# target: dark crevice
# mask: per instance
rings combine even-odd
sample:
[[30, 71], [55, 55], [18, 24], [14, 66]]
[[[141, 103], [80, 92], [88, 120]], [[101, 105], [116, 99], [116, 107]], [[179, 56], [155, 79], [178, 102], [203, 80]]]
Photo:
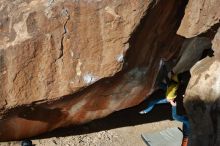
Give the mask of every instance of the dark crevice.
[[60, 51], [60, 53], [57, 59], [56, 60], [56, 61], [62, 58], [64, 53], [63, 50], [64, 52], [64, 43], [63, 45], [65, 36], [66, 32], [67, 34], [67, 30], [66, 26], [69, 20], [70, 20], [70, 16], [68, 10], [67, 9], [63, 9], [63, 13], [65, 14], [67, 18], [63, 26], [63, 29], [64, 31], [61, 38]]
[[[160, 53], [161, 58], [165, 58], [165, 55], [168, 51], [172, 54], [170, 50], [173, 52], [175, 52], [164, 60], [169, 60], [176, 57], [174, 56], [180, 51], [180, 47], [184, 39], [183, 37], [176, 35], [176, 33], [181, 23], [181, 21], [184, 15], [185, 8], [188, 2], [188, 0], [183, 1], [179, 1], [171, 0], [171, 2], [162, 0], [160, 1], [153, 1], [146, 12], [146, 14], [141, 20], [138, 26], [132, 34], [130, 40], [129, 38], [129, 43], [130, 47], [125, 57], [125, 62], [127, 62], [128, 66], [124, 66], [124, 70], [129, 70], [135, 67], [148, 66], [152, 65], [149, 62], [149, 58], [154, 55], [156, 55], [152, 53]], [[159, 59], [154, 61], [159, 61], [160, 57]]]
[[215, 24], [210, 28], [206, 31], [198, 35], [198, 37], [205, 37], [211, 39], [209, 40], [213, 40], [215, 36], [215, 35], [217, 32], [220, 26], [220, 21]]

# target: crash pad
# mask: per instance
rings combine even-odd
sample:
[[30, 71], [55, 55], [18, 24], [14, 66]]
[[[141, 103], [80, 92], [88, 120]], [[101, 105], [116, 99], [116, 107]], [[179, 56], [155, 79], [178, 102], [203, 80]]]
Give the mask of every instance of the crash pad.
[[143, 139], [147, 145], [148, 146], [180, 146], [182, 141], [182, 132], [176, 127], [174, 128], [169, 128], [161, 131], [150, 133], [145, 133], [141, 135]]

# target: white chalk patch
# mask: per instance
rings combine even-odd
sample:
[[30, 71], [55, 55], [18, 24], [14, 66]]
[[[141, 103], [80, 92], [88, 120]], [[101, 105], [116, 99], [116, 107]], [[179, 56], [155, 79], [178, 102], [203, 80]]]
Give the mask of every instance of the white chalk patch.
[[93, 76], [90, 74], [86, 74], [83, 78], [84, 82], [87, 84], [91, 84], [95, 82], [96, 80], [97, 82], [97, 77]]
[[117, 56], [117, 61], [119, 62], [123, 62], [124, 60], [124, 56], [125, 55], [121, 54]]

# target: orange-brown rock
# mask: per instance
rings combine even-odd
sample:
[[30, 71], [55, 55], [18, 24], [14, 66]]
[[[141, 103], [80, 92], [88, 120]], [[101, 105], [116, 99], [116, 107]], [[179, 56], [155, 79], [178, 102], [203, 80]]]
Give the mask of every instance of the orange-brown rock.
[[143, 0], [50, 0], [46, 1], [42, 0], [0, 0], [0, 7], [0, 108], [0, 141], [19, 139], [32, 136], [61, 127], [73, 124], [81, 124], [99, 118], [106, 116], [115, 111], [136, 105], [145, 99], [145, 97], [153, 91], [154, 82], [159, 68], [161, 57], [165, 60], [170, 60], [177, 57], [183, 38], [175, 35], [183, 15], [186, 1], [166, 0], [153, 1]]
[[208, 31], [215, 31], [216, 29], [212, 28], [219, 24], [220, 20], [220, 14], [219, 7], [220, 9], [220, 4], [219, 0], [189, 0], [189, 1], [186, 8], [184, 17], [183, 18], [180, 26], [177, 33], [187, 38], [191, 38], [192, 37], [197, 36]]

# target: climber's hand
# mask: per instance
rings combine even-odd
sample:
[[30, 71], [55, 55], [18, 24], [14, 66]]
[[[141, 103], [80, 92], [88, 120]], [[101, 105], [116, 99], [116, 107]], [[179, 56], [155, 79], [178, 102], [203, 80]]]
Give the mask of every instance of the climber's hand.
[[169, 101], [172, 106], [176, 106], [176, 102], [173, 100], [169, 100]]

